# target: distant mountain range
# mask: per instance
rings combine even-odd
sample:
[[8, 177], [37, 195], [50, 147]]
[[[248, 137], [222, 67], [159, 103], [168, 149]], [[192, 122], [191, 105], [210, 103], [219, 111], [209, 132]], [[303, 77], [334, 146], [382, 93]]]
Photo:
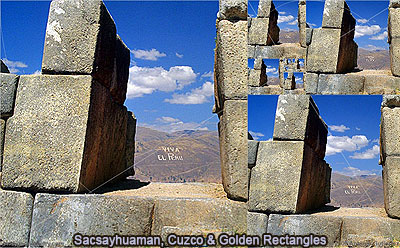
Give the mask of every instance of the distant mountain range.
[[[135, 178], [142, 181], [165, 182], [206, 182], [221, 183], [221, 176], [218, 135], [216, 131], [200, 131], [188, 130], [170, 133], [162, 132], [144, 127], [137, 127], [136, 140], [135, 167]], [[346, 207], [383, 207], [383, 198], [382, 181], [381, 176], [367, 176], [349, 177], [337, 173], [333, 173], [331, 183], [331, 205]]]
[[[365, 70], [390, 70], [390, 59], [388, 50], [369, 50], [362, 48], [358, 48], [358, 68]], [[299, 36], [298, 31], [288, 31], [280, 30], [280, 43], [299, 43]]]

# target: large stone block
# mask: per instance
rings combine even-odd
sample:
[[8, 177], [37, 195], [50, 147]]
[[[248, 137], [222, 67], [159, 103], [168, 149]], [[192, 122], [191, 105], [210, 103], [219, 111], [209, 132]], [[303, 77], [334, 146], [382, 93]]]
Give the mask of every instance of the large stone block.
[[248, 140], [248, 164], [249, 168], [255, 167], [254, 166], [256, 162], [256, 159], [258, 147], [259, 142], [255, 140]]
[[135, 175], [134, 166], [135, 141], [136, 127], [136, 125], [137, 121], [135, 116], [132, 112], [128, 111], [127, 112], [127, 128], [126, 135], [127, 133], [126, 142], [126, 162], [127, 176], [131, 176]]
[[5, 120], [1, 119], [0, 120], [0, 172], [1, 172], [3, 156], [4, 147], [4, 143], [5, 127], [5, 122], [6, 124]]
[[0, 68], [0, 72], [3, 73], [10, 73], [9, 69], [8, 68], [3, 61], [4, 60], [0, 60], [0, 64], [1, 64]]
[[47, 26], [42, 65], [42, 74], [90, 74], [98, 81], [109, 88], [111, 84], [114, 65], [116, 38], [116, 28], [113, 20], [105, 6], [101, 0], [88, 1], [82, 0], [70, 1], [56, 0], [51, 2]]
[[63, 76], [41, 75], [39, 76], [21, 76], [17, 93], [15, 115], [7, 120], [3, 160], [2, 187], [7, 188], [35, 191], [49, 191], [80, 192], [90, 190], [119, 175], [126, 169], [125, 155], [127, 120], [126, 108], [114, 103], [108, 90], [90, 76]]
[[341, 218], [330, 216], [297, 215], [281, 215], [273, 214], [269, 216], [267, 232], [274, 235], [310, 235], [311, 233], [315, 235], [322, 236], [322, 235], [327, 237], [327, 247], [331, 247], [338, 246], [341, 240], [341, 226], [342, 222]]
[[221, 20], [247, 20], [248, 13], [247, 8], [247, 1], [245, 0], [219, 0], [219, 7], [218, 18]]
[[400, 86], [400, 78], [398, 77], [387, 75], [376, 75], [370, 74], [364, 76], [365, 80], [364, 85], [364, 91], [366, 94], [373, 95], [391, 94], [395, 94], [399, 92]]
[[306, 31], [306, 44], [308, 47], [311, 43], [313, 34], [313, 28], [308, 28], [307, 26]]
[[315, 73], [304, 73], [304, 85], [306, 93], [307, 94], [317, 94], [318, 87], [318, 83], [319, 75]]
[[28, 247], [32, 213], [33, 202], [33, 198], [30, 194], [21, 192], [7, 191], [0, 189], [0, 204], [1, 208], [0, 215], [0, 247]]
[[388, 27], [388, 40], [390, 44], [392, 40], [392, 39], [399, 38], [400, 38], [400, 8], [389, 8]]
[[400, 156], [390, 156], [385, 159], [383, 166], [383, 177], [384, 197], [385, 209], [388, 215], [395, 218], [400, 218]]
[[[391, 40], [390, 49], [389, 48], [390, 52], [391, 70], [393, 75], [399, 77], [400, 77], [400, 38], [394, 38]], [[397, 89], [400, 89], [400, 85], [399, 84]]]
[[354, 18], [351, 14], [350, 10], [345, 0], [327, 0], [324, 7], [322, 27], [325, 28], [331, 28], [342, 29], [343, 33], [351, 32], [354, 38], [354, 28], [356, 23]]
[[300, 44], [294, 43], [285, 43], [281, 44], [272, 46], [257, 46], [255, 50], [255, 57], [260, 57], [264, 59], [270, 59], [291, 58], [296, 58], [303, 59], [306, 57], [306, 53], [307, 49], [303, 47], [300, 46]]
[[249, 44], [252, 45], [271, 45], [273, 44], [271, 39], [269, 36], [269, 18], [253, 18], [249, 30], [248, 39], [249, 37]]
[[318, 81], [318, 88], [317, 93], [327, 95], [325, 94], [330, 94], [337, 95], [335, 94], [344, 95], [354, 95], [363, 94], [364, 90], [364, 82], [365, 78], [361, 75], [343, 74], [320, 74]]
[[0, 73], [0, 95], [1, 93], [0, 108], [1, 118], [9, 117], [12, 116], [13, 112], [14, 112], [15, 98], [18, 85], [19, 76], [18, 76], [14, 74], [4, 73]]
[[249, 196], [249, 210], [252, 211], [272, 213], [297, 213], [322, 206], [325, 202], [325, 181], [326, 169], [311, 149], [301, 141], [260, 141], [257, 156], [256, 166], [252, 168], [251, 172]]
[[225, 106], [218, 127], [219, 132], [220, 152], [222, 175], [222, 181], [229, 198], [234, 199], [239, 199], [244, 200], [248, 198], [248, 162], [247, 139], [248, 134], [247, 121], [247, 100], [230, 100], [225, 102]]
[[336, 73], [337, 71], [338, 58], [339, 54], [340, 38], [341, 33], [340, 29], [313, 29], [312, 41], [308, 49], [307, 63], [306, 67], [307, 71], [312, 72], [325, 72]]
[[389, 218], [379, 217], [348, 217], [347, 216], [343, 218], [342, 231], [341, 238], [343, 246], [362, 247], [395, 247], [399, 245], [400, 235], [400, 220], [393, 220]]
[[268, 85], [270, 86], [256, 87], [249, 87], [248, 90], [248, 94], [251, 95], [279, 95], [284, 93], [284, 90], [278, 85]]
[[391, 108], [385, 107], [382, 108], [380, 134], [380, 143], [381, 153], [384, 161], [386, 156], [400, 156], [400, 108]]
[[311, 96], [301, 95], [281, 95], [278, 99], [274, 128], [274, 132], [273, 136], [274, 140], [290, 140], [305, 141], [317, 154], [322, 160], [325, 155], [328, 129], [324, 121], [320, 118], [318, 109]]
[[218, 43], [217, 48], [217, 91], [220, 96], [219, 98], [222, 102], [231, 99], [247, 99], [248, 69], [247, 44], [247, 21], [243, 21], [231, 22], [226, 20], [218, 21], [217, 40]]
[[116, 43], [116, 56], [114, 59], [115, 61], [112, 81], [110, 89], [110, 92], [115, 102], [116, 102], [122, 105], [124, 104], [126, 97], [128, 80], [129, 76], [130, 55], [130, 51], [124, 43], [119, 36], [117, 36]]
[[268, 215], [262, 213], [248, 212], [247, 215], [247, 235], [255, 235], [261, 237], [265, 233], [267, 233], [268, 219]]
[[[225, 199], [195, 198], [191, 199], [187, 198], [161, 198], [155, 202], [154, 217], [151, 234], [154, 235], [158, 235], [167, 236], [169, 230], [174, 231], [179, 228], [182, 234], [190, 235], [191, 234], [203, 234], [223, 232], [240, 233], [246, 233], [247, 225], [247, 210], [246, 203], [232, 201]], [[186, 234], [184, 229], [186, 229]]]
[[32, 224], [30, 236], [30, 245], [34, 247], [65, 247], [75, 246], [73, 242], [74, 234], [79, 233], [83, 235], [107, 235], [112, 236], [116, 234], [121, 235], [151, 235], [152, 217], [154, 206], [154, 200], [139, 197], [121, 196], [87, 195], [65, 195], [43, 194], [36, 194], [32, 218]]

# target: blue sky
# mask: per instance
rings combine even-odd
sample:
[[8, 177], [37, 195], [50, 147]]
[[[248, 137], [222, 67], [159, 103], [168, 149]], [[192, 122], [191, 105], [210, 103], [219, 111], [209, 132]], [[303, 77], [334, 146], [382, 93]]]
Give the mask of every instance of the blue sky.
[[[203, 129], [216, 130], [218, 118], [212, 113], [213, 99], [213, 83], [212, 74], [214, 58], [215, 38], [215, 22], [218, 9], [218, 1], [198, 2], [174, 2], [104, 1], [116, 24], [118, 33], [131, 50], [131, 64], [128, 91], [128, 98], [124, 104], [138, 117], [138, 125], [152, 127], [164, 131], [174, 131], [188, 129]], [[46, 26], [50, 1], [1, 1], [1, 22], [3, 38], [1, 56], [16, 74], [30, 74], [40, 71]]]
[[[379, 161], [379, 143], [380, 105], [382, 100], [382, 96], [313, 96], [322, 117], [329, 127], [327, 151], [325, 159], [332, 167], [334, 171], [338, 171], [346, 175], [373, 174], [380, 175], [381, 167], [378, 163]], [[272, 138], [274, 125], [276, 107], [278, 96], [249, 96], [248, 111], [249, 130], [259, 140], [268, 140]]]

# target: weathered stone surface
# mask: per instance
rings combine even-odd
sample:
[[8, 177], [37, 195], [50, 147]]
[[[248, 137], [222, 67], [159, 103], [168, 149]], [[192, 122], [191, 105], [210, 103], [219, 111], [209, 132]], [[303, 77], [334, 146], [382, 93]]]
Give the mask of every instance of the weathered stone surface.
[[313, 30], [312, 41], [308, 49], [307, 66], [306, 64], [307, 71], [314, 72], [323, 72], [336, 73], [337, 71], [338, 58], [339, 54], [340, 38], [341, 33], [340, 29], [323, 29], [319, 28]]
[[247, 44], [247, 21], [243, 21], [231, 22], [226, 20], [218, 21], [217, 40], [218, 38], [217, 55], [217, 90], [220, 100], [224, 101], [230, 99], [247, 99], [248, 69]]
[[392, 40], [392, 39], [399, 38], [400, 38], [400, 8], [389, 8], [388, 27], [388, 40], [390, 44]]
[[381, 154], [384, 160], [386, 156], [400, 156], [400, 108], [391, 108], [385, 107], [382, 109], [381, 120], [381, 132], [380, 136], [381, 144]]
[[373, 95], [391, 94], [395, 94], [399, 92], [400, 86], [400, 78], [388, 75], [375, 75], [371, 74], [373, 75], [365, 75], [364, 90], [366, 94]]
[[254, 166], [256, 162], [256, 159], [258, 147], [259, 142], [255, 140], [248, 140], [248, 164], [249, 168], [255, 167]]
[[325, 3], [323, 15], [323, 19], [322, 26], [324, 28], [335, 28], [340, 29], [342, 25], [343, 20], [343, 16], [345, 8], [345, 1], [343, 0], [326, 0]]
[[247, 8], [247, 1], [245, 0], [219, 0], [219, 7], [218, 18], [221, 20], [247, 20], [248, 13]]
[[311, 43], [313, 34], [313, 28], [306, 28], [306, 44], [308, 47]]
[[82, 192], [95, 187], [120, 174], [126, 168], [125, 153], [127, 120], [126, 108], [114, 103], [108, 90], [90, 76], [58, 76], [46, 75], [34, 76], [21, 76], [18, 89], [14, 116], [7, 120], [3, 162], [2, 187], [7, 188], [37, 191], [51, 191]]
[[249, 72], [249, 79], [248, 85], [251, 86], [256, 86], [254, 87], [262, 86], [266, 84], [267, 84], [267, 76], [265, 72], [265, 68], [264, 70], [260, 70], [250, 69]]
[[304, 83], [306, 94], [317, 94], [318, 84], [319, 75], [315, 73], [304, 73]]
[[254, 235], [262, 237], [263, 233], [267, 233], [268, 219], [268, 215], [262, 213], [248, 212], [247, 215], [247, 235]]
[[112, 235], [116, 234], [121, 235], [150, 235], [151, 231], [154, 200], [139, 197], [119, 196], [89, 195], [65, 195], [43, 194], [36, 194], [32, 218], [32, 224], [30, 236], [30, 245], [34, 247], [46, 246], [53, 247], [57, 247], [74, 246], [73, 241], [74, 234], [79, 233], [83, 235]]
[[248, 58], [255, 58], [255, 53], [256, 47], [253, 45], [248, 45]]
[[299, 1], [298, 14], [298, 23], [304, 23], [305, 25], [306, 21], [306, 3], [304, 2]]
[[[400, 38], [393, 38], [391, 39], [390, 50], [391, 70], [393, 75], [399, 77], [400, 77]], [[400, 88], [400, 85], [398, 85], [399, 87], [396, 89], [399, 89]]]
[[249, 87], [248, 90], [248, 94], [251, 95], [278, 95], [283, 94], [283, 89], [278, 85], [268, 85], [270, 86], [256, 87]]
[[388, 218], [380, 217], [367, 218], [363, 217], [344, 217], [343, 219], [341, 239], [343, 245], [355, 247], [392, 247], [400, 244], [399, 242], [400, 236], [400, 220], [393, 220]]
[[283, 43], [285, 44], [281, 44], [272, 46], [257, 46], [255, 52], [255, 57], [261, 57], [265, 59], [270, 59], [291, 58], [295, 58], [304, 59], [306, 56], [307, 49], [303, 47], [300, 46], [300, 44], [294, 43]]
[[137, 121], [135, 116], [131, 111], [127, 111], [127, 128], [126, 135], [127, 133], [126, 142], [126, 162], [127, 176], [131, 176], [135, 175], [134, 166], [135, 141], [136, 127], [136, 125]]
[[130, 56], [130, 51], [124, 43], [119, 36], [117, 36], [116, 43], [116, 55], [115, 59], [113, 75], [110, 91], [114, 101], [122, 105], [124, 104], [126, 97], [127, 87], [129, 74]]
[[33, 202], [33, 198], [30, 194], [21, 192], [7, 191], [0, 189], [0, 204], [1, 208], [0, 215], [0, 247], [27, 247], [29, 243], [29, 235], [31, 223]]
[[271, 10], [275, 10], [275, 7], [272, 1], [273, 0], [260, 0], [259, 3], [258, 8], [257, 17], [266, 18], [270, 17]]
[[390, 4], [389, 7], [394, 8], [400, 8], [400, 0], [390, 0]]
[[232, 201], [226, 199], [195, 198], [191, 199], [185, 198], [161, 198], [155, 202], [154, 217], [151, 234], [154, 235], [161, 235], [166, 236], [168, 230], [164, 227], [172, 227], [181, 229], [185, 228], [191, 233], [183, 233], [187, 235], [199, 233], [222, 232], [245, 233], [247, 228], [247, 210], [246, 203]]
[[272, 41], [269, 36], [269, 18], [253, 18], [249, 30], [249, 44], [252, 45], [273, 45]]
[[3, 156], [4, 144], [5, 125], [5, 120], [1, 119], [0, 120], [0, 172], [1, 172]]
[[[250, 211], [275, 212], [286, 212], [295, 213], [297, 209], [297, 204], [302, 166], [304, 142], [298, 141], [260, 141], [257, 155], [256, 166], [252, 168], [251, 173], [248, 205]], [[290, 173], [285, 172], [290, 171]]]
[[307, 27], [306, 23], [300, 23], [298, 24], [299, 28], [299, 42], [302, 47], [306, 48], [307, 46], [307, 30], [306, 25]]
[[248, 199], [248, 167], [247, 134], [248, 130], [247, 125], [247, 100], [229, 100], [225, 102], [225, 106], [218, 126], [219, 134], [222, 181], [229, 198], [234, 199]]
[[1, 73], [10, 73], [9, 69], [8, 68], [3, 61], [4, 60], [0, 60], [1, 67], [0, 70]]
[[91, 74], [98, 81], [109, 88], [111, 84], [114, 65], [116, 37], [116, 28], [113, 20], [102, 1], [98, 0], [88, 2], [84, 0], [68, 1], [57, 0], [51, 2], [47, 26], [42, 65], [42, 74]]
[[327, 126], [321, 118], [320, 118], [318, 109], [311, 96], [299, 95], [280, 95], [278, 101], [274, 127], [274, 132], [273, 136], [274, 140], [290, 140], [305, 141], [318, 155], [322, 159], [324, 158], [325, 154], [327, 139], [327, 135], [328, 131]]
[[400, 218], [400, 193], [399, 195], [400, 189], [400, 156], [388, 156], [385, 160], [383, 166], [383, 175], [384, 197], [385, 209], [389, 216], [396, 218]]
[[18, 76], [14, 74], [4, 73], [0, 73], [0, 92], [1, 96], [0, 107], [1, 118], [13, 116], [12, 115], [14, 111], [15, 98], [18, 84], [19, 76]]
[[364, 90], [364, 77], [359, 75], [347, 74], [320, 74], [318, 81], [318, 87], [317, 94], [336, 94], [345, 95], [349, 94], [352, 95], [363, 94]]
[[400, 95], [383, 95], [383, 98], [381, 106], [384, 107], [392, 107], [390, 108], [396, 107], [400, 107]]
[[324, 216], [302, 215], [284, 215], [270, 214], [268, 222], [267, 232], [274, 235], [308, 235], [311, 233], [315, 235], [322, 235], [327, 236], [328, 242], [327, 246], [330, 247], [337, 246], [340, 244], [341, 234], [341, 227], [342, 221], [340, 218], [331, 216]]

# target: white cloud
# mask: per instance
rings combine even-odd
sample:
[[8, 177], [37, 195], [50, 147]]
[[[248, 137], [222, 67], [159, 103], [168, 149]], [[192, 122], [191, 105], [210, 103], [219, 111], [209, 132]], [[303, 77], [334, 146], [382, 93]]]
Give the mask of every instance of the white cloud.
[[383, 47], [380, 47], [369, 44], [370, 45], [368, 45], [365, 47], [362, 48], [369, 51], [375, 51], [386, 50], [388, 50]]
[[201, 75], [201, 78], [210, 78], [212, 81], [214, 79], [214, 75], [213, 71], [208, 71], [210, 72], [207, 72]]
[[159, 57], [164, 57], [167, 55], [164, 53], [162, 53], [153, 48], [154, 49], [148, 50], [132, 50], [131, 52], [134, 54], [135, 58], [146, 60], [157, 61]]
[[379, 33], [381, 31], [381, 27], [379, 25], [365, 26], [360, 25], [356, 25], [355, 30], [355, 38], [358, 38], [367, 35], [373, 35]]
[[362, 130], [358, 127], [354, 128], [358, 131]]
[[349, 158], [358, 159], [372, 159], [376, 157], [380, 154], [380, 150], [378, 145], [374, 145], [373, 147], [363, 152], [359, 153], [355, 153]]
[[288, 23], [288, 25], [297, 25], [298, 24], [298, 20], [296, 19], [293, 21]]
[[28, 66], [24, 63], [20, 61], [12, 61], [5, 58], [2, 58], [3, 62], [5, 63], [8, 68], [11, 74], [12, 73], [16, 73], [20, 71], [19, 68], [27, 68]]
[[177, 66], [171, 67], [168, 71], [161, 67], [157, 67], [151, 68], [134, 66], [129, 69], [129, 77], [127, 94], [127, 98], [131, 98], [140, 97], [146, 94], [150, 94], [157, 90], [165, 92], [170, 92], [181, 89], [185, 86], [190, 84], [195, 81], [197, 76], [194, 72], [192, 68], [188, 66]]
[[162, 123], [173, 123], [178, 122], [181, 120], [172, 117], [168, 117], [162, 116], [164, 117], [158, 118], [155, 120]]
[[291, 28], [286, 27], [288, 28], [283, 28], [282, 31], [289, 32], [293, 32], [298, 30]]
[[175, 55], [179, 58], [183, 58], [184, 55], [182, 54], [180, 54], [176, 52]]
[[372, 140], [372, 143], [378, 143], [379, 145], [379, 140], [380, 142], [379, 138]]
[[385, 31], [384, 32], [378, 35], [374, 36], [368, 39], [375, 40], [383, 40], [387, 39], [388, 35], [388, 33], [389, 32]]
[[141, 123], [140, 126], [148, 127], [149, 128], [164, 132], [172, 133], [173, 132], [187, 130], [208, 130], [208, 128], [206, 127], [202, 127], [199, 123], [193, 122], [184, 122], [176, 118], [170, 117], [162, 117], [156, 119], [155, 124], [153, 124]]
[[294, 16], [290, 15], [286, 16], [282, 15], [279, 15], [278, 18], [278, 24], [280, 23], [289, 22], [293, 21], [295, 19]]
[[368, 22], [368, 20], [366, 19], [357, 19], [357, 23], [358, 22], [362, 24], [364, 24]]
[[201, 104], [207, 102], [208, 102], [208, 98], [214, 94], [214, 88], [213, 83], [209, 82], [205, 82], [201, 87], [194, 89], [187, 93], [183, 94], [173, 94], [172, 99], [167, 99], [163, 100], [172, 104]]
[[344, 132], [348, 130], [350, 130], [350, 128], [345, 126], [345, 124], [344, 126], [343, 124], [339, 126], [335, 125], [331, 125], [329, 126], [330, 130], [337, 132]]
[[315, 27], [317, 26], [317, 24], [311, 23], [306, 22], [310, 25], [308, 26]]
[[368, 145], [369, 141], [364, 135], [357, 135], [350, 138], [351, 137], [345, 136], [335, 136], [329, 135], [327, 139], [326, 154], [327, 156], [342, 152], [343, 151], [354, 151], [359, 150], [364, 147]]
[[361, 170], [358, 168], [353, 167], [349, 166], [350, 167], [346, 167], [341, 171], [336, 172], [338, 173], [347, 176], [353, 177], [357, 176], [366, 175], [375, 175], [377, 174], [373, 172], [368, 170]]
[[273, 74], [277, 75], [278, 74], [278, 70], [277, 69], [273, 67], [268, 65], [266, 69], [266, 73], [269, 74]]
[[37, 70], [31, 75], [41, 75], [41, 70]]
[[287, 13], [283, 11], [282, 11], [278, 13], [284, 15]]
[[253, 138], [254, 140], [258, 140], [260, 138], [265, 136], [265, 135], [259, 132], [257, 132], [249, 131], [249, 132]]

